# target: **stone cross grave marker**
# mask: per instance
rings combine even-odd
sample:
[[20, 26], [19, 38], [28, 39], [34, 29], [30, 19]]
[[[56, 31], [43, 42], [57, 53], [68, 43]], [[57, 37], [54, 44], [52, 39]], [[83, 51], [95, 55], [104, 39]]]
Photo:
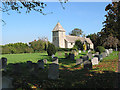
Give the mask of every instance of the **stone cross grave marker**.
[[38, 63], [38, 68], [44, 69], [44, 61], [42, 60], [38, 60], [37, 65]]
[[92, 57], [91, 63], [92, 61], [92, 65], [96, 65], [99, 64], [98, 57], [94, 57], [93, 59]]
[[54, 63], [58, 64], [58, 57], [54, 57], [52, 60], [52, 63]]
[[84, 69], [88, 69], [88, 70], [92, 69], [92, 63], [88, 60], [86, 61], [84, 61]]
[[48, 78], [51, 79], [58, 79], [59, 77], [59, 64], [53, 63], [51, 64], [49, 64], [48, 74]]

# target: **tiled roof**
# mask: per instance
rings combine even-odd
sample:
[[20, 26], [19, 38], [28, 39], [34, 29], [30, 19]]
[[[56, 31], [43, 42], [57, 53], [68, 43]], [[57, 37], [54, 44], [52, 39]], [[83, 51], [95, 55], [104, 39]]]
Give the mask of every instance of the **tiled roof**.
[[92, 42], [89, 38], [85, 38], [77, 36], [66, 35], [66, 36], [65, 40], [69, 42], [75, 42], [77, 40], [81, 40], [82, 44], [86, 39], [87, 43], [92, 44]]
[[58, 22], [54, 28], [52, 32], [55, 31], [64, 31], [65, 32], [64, 28], [63, 28], [59, 22]]

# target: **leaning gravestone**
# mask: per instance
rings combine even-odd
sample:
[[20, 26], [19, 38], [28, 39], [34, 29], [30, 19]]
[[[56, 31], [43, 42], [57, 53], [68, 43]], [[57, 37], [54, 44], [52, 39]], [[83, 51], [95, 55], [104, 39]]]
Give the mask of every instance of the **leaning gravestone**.
[[51, 79], [58, 79], [59, 77], [59, 64], [51, 63], [53, 64], [49, 64], [48, 74], [48, 78]]
[[10, 89], [13, 90], [14, 86], [13, 88], [12, 82], [12, 78], [3, 76], [2, 79], [2, 90], [5, 90], [3, 89], [8, 90]]
[[88, 69], [88, 70], [92, 69], [92, 63], [88, 60], [86, 61], [84, 61], [84, 69]]
[[93, 55], [91, 54], [93, 53], [88, 53], [88, 57], [91, 59]]
[[2, 68], [5, 72], [6, 71], [7, 63], [7, 58], [3, 57], [1, 58]]
[[98, 57], [95, 57], [91, 60], [92, 64], [92, 65], [96, 65], [99, 64]]
[[83, 58], [83, 61], [89, 60], [89, 58], [90, 57], [86, 56], [81, 57]]
[[74, 60], [75, 55], [70, 53], [69, 56], [71, 60]]
[[54, 57], [52, 60], [52, 63], [58, 64], [58, 57]]
[[78, 65], [83, 63], [83, 59], [76, 59], [76, 65]]
[[38, 63], [38, 68], [44, 69], [44, 61], [42, 60], [38, 60], [37, 65]]
[[47, 59], [44, 59], [43, 61], [46, 65], [47, 63]]

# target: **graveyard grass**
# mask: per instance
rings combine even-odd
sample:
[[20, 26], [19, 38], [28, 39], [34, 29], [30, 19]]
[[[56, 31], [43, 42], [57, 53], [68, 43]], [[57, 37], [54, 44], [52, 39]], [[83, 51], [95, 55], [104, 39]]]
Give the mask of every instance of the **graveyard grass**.
[[[27, 88], [28, 86], [36, 88], [62, 88], [60, 87], [69, 88], [82, 88], [80, 87], [87, 88], [91, 88], [95, 87], [104, 88], [108, 87], [108, 88], [112, 87], [113, 89], [116, 85], [116, 75], [118, 64], [118, 52], [113, 51], [110, 55], [102, 60], [98, 65], [94, 65], [92, 70], [85, 70], [83, 69], [83, 65], [77, 65], [76, 67], [76, 62], [75, 60], [73, 61], [65, 59], [64, 52], [57, 52], [55, 56], [57, 56], [59, 60], [59, 68], [60, 78], [57, 80], [50, 80], [47, 78], [48, 70], [48, 65], [49, 64], [52, 63], [52, 58], [49, 56], [48, 56], [46, 52], [40, 53], [34, 53], [28, 54], [30, 53], [22, 54], [8, 54], [2, 55], [2, 57], [6, 57], [8, 60], [8, 72], [2, 74], [4, 75], [8, 74], [16, 78], [16, 87], [19, 83], [20, 84], [22, 88]], [[15, 76], [15, 75], [11, 73], [11, 64], [18, 63], [22, 63], [24, 68], [26, 64], [26, 61], [31, 61], [36, 63], [39, 59], [40, 61], [42, 59], [46, 59], [48, 60], [48, 64], [45, 65], [45, 69], [43, 70], [38, 71], [35, 75], [35, 73], [31, 75], [32, 74], [26, 73], [26, 70], [24, 69], [22, 75]], [[84, 55], [88, 52], [82, 52], [82, 53], [75, 57], [75, 59], [81, 57], [79, 56]]]

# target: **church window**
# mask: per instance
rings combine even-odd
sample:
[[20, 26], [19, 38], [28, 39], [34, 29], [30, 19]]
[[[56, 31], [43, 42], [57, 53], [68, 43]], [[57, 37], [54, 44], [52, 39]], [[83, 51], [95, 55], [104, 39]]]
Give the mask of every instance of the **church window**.
[[73, 43], [70, 44], [73, 45]]

